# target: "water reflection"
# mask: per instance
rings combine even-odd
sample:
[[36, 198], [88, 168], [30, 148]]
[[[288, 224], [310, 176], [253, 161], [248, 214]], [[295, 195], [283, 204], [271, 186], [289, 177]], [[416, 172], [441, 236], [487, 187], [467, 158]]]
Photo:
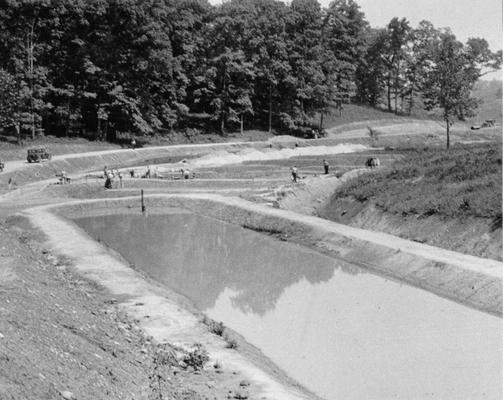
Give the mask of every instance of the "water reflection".
[[334, 260], [299, 246], [271, 239], [261, 234], [215, 220], [190, 214], [144, 216], [121, 216], [113, 215], [96, 218], [84, 218], [76, 221], [79, 225], [117, 251], [132, 263], [155, 279], [163, 283], [192, 300], [198, 308], [204, 311], [214, 306], [219, 295], [227, 288], [233, 290], [232, 304], [244, 312], [251, 312], [261, 315], [275, 307], [276, 303], [286, 288], [303, 279], [313, 284], [328, 281], [336, 268], [342, 268], [350, 274], [358, 274], [359, 268], [333, 262]]
[[239, 332], [299, 382], [326, 399], [360, 400], [419, 399], [503, 399], [502, 375], [503, 329], [502, 320], [446, 300], [424, 291], [370, 274], [298, 246], [278, 241], [257, 233], [206, 218], [188, 214], [163, 216], [112, 216], [83, 219], [76, 222], [95, 237], [101, 239], [150, 276], [189, 298], [209, 316]]

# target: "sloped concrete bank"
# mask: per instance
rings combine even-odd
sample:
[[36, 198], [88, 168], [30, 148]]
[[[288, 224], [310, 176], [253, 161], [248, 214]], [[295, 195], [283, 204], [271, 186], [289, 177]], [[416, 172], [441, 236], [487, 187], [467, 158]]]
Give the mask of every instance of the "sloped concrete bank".
[[352, 198], [340, 198], [335, 201], [327, 203], [319, 207], [315, 215], [358, 228], [384, 232], [412, 240], [480, 257], [503, 261], [501, 220], [478, 217], [450, 217], [434, 215], [429, 216], [413, 215], [403, 216], [384, 211], [371, 202], [362, 203]]
[[[298, 242], [346, 261], [352, 262], [374, 271], [477, 309], [499, 316], [503, 316], [503, 263], [497, 261], [463, 254], [403, 239], [383, 233], [367, 231], [318, 218], [249, 202], [238, 198], [225, 197], [214, 194], [196, 194], [159, 194], [146, 196], [147, 213], [163, 213], [164, 207], [176, 207], [255, 230], [277, 235], [282, 239]], [[56, 207], [55, 211], [66, 218], [123, 213], [140, 213], [140, 200], [136, 196], [117, 199], [102, 199], [68, 202]]]
[[[503, 263], [453, 252], [383, 234], [361, 230], [314, 217], [249, 202], [242, 199], [206, 194], [160, 194], [146, 196], [147, 213], [162, 214], [174, 207], [277, 236], [281, 239], [301, 243], [331, 256], [354, 263], [375, 272], [429, 291], [485, 312], [502, 317], [503, 292]], [[79, 273], [109, 290], [119, 301], [121, 308], [138, 321], [143, 330], [159, 342], [165, 342], [189, 348], [195, 343], [201, 343], [208, 351], [211, 357], [227, 368], [238, 371], [250, 381], [257, 390], [257, 398], [276, 399], [312, 399], [316, 398], [270, 368], [262, 369], [259, 362], [253, 362], [245, 355], [227, 348], [223, 339], [210, 333], [204, 324], [165, 289], [145, 279], [113, 252], [93, 240], [69, 219], [85, 216], [96, 216], [114, 214], [141, 213], [139, 197], [134, 197], [74, 201], [32, 208], [24, 211], [35, 226], [43, 231], [49, 239], [47, 245], [53, 252], [70, 258]]]
[[[225, 370], [239, 373], [245, 380], [251, 383], [250, 390], [251, 398], [257, 398], [273, 400], [320, 400], [317, 396], [304, 389], [287, 376], [258, 351], [254, 351], [244, 346], [244, 354], [235, 350], [227, 348], [226, 339], [211, 333], [196, 311], [177, 295], [145, 278], [141, 274], [134, 270], [116, 253], [93, 240], [73, 223], [57, 214], [69, 215], [99, 215], [119, 210], [132, 212], [131, 204], [114, 201], [110, 202], [99, 200], [98, 202], [88, 201], [82, 204], [71, 202], [58, 205], [36, 207], [22, 212], [28, 216], [35, 227], [43, 231], [49, 239], [47, 245], [52, 252], [69, 258], [77, 272], [85, 278], [95, 282], [106, 289], [117, 298], [119, 306], [138, 323], [148, 336], [152, 336], [158, 343], [165, 343], [191, 350], [195, 344], [201, 344], [208, 352], [212, 361], [219, 364]], [[160, 213], [166, 212], [169, 207], [164, 205], [155, 210]]]

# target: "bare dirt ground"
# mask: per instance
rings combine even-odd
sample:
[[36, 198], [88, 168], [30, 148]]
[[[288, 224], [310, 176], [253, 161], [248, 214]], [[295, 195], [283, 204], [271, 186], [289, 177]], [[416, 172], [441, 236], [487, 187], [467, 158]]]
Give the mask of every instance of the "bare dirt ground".
[[[76, 175], [71, 185], [56, 185], [54, 179], [9, 191], [3, 186], [0, 193], [0, 231], [0, 319], [0, 399], [179, 399], [261, 398], [255, 387], [236, 371], [214, 363], [208, 363], [200, 370], [189, 365], [201, 355], [160, 344], [141, 331], [135, 318], [123, 312], [108, 291], [83, 278], [73, 270], [71, 261], [52, 254], [45, 246], [45, 238], [23, 218], [12, 215], [34, 205], [54, 203], [64, 200], [129, 196], [142, 188], [151, 193], [184, 193], [211, 192], [234, 196], [310, 214], [330, 195], [331, 184], [346, 172], [361, 168], [366, 158], [377, 151], [371, 149], [364, 153], [326, 156], [331, 166], [331, 176], [321, 177], [323, 156], [303, 157], [199, 168], [194, 180], [167, 179], [159, 180], [125, 179], [123, 190], [104, 191], [102, 179], [97, 176], [85, 177]], [[442, 132], [404, 132], [402, 122], [399, 129], [395, 126], [383, 128], [391, 130], [376, 144], [382, 147], [397, 144], [396, 137], [406, 137], [401, 145], [441, 144], [444, 139]], [[334, 135], [335, 140], [371, 144], [364, 127], [345, 131], [343, 136]], [[292, 164], [298, 164], [302, 184], [291, 184], [289, 169]], [[483, 135], [473, 137], [461, 130], [455, 140], [487, 140]], [[4, 159], [13, 159], [12, 169], [24, 165], [14, 153], [5, 153]], [[384, 165], [393, 161], [395, 155], [381, 156]], [[460, 248], [458, 242], [453, 248]]]
[[70, 260], [59, 258], [50, 254], [40, 241], [40, 233], [33, 230], [25, 219], [13, 216], [0, 225], [0, 294], [2, 301], [0, 308], [0, 399], [163, 399], [202, 399], [247, 398], [253, 389], [248, 382], [237, 374], [213, 365], [203, 369], [195, 369], [188, 360], [196, 357], [166, 345], [156, 343], [138, 328], [135, 320], [118, 309], [116, 299], [94, 283], [83, 279], [72, 271]]

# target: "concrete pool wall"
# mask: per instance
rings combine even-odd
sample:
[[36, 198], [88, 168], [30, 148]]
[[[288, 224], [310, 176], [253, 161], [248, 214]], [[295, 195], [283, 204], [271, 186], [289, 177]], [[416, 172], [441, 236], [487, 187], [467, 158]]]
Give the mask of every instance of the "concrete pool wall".
[[[359, 230], [314, 217], [302, 215], [253, 203], [240, 199], [207, 194], [146, 195], [147, 212], [151, 215], [167, 213], [174, 209], [181, 209], [258, 231], [275, 235], [283, 240], [301, 243], [326, 254], [423, 289], [497, 316], [501, 316], [503, 263], [464, 255], [378, 233]], [[226, 348], [222, 339], [210, 333], [193, 311], [188, 309], [166, 289], [147, 280], [109, 249], [92, 239], [68, 220], [85, 216], [95, 216], [115, 214], [141, 214], [139, 196], [124, 198], [71, 201], [55, 205], [36, 207], [24, 212], [36, 227], [42, 230], [49, 238], [48, 245], [54, 251], [70, 258], [78, 272], [106, 288], [119, 299], [119, 305], [140, 322], [141, 327], [158, 341], [189, 347], [194, 343], [203, 343], [214, 360], [218, 360], [228, 368], [240, 371], [259, 388], [260, 395], [272, 399], [303, 399], [316, 397], [296, 386], [282, 374], [276, 375], [249, 360], [246, 356]]]
[[116, 298], [118, 306], [132, 317], [145, 333], [154, 338], [157, 343], [168, 343], [190, 351], [195, 344], [202, 344], [209, 354], [212, 361], [219, 364], [226, 371], [238, 372], [242, 377], [251, 383], [250, 393], [255, 398], [282, 400], [302, 400], [319, 398], [301, 387], [280, 370], [258, 351], [250, 351], [248, 346], [243, 353], [228, 348], [225, 339], [209, 332], [208, 328], [201, 320], [201, 316], [179, 296], [137, 272], [115, 252], [92, 239], [72, 222], [53, 213], [49, 205], [28, 210], [24, 214], [28, 216], [35, 227], [44, 232], [48, 238], [47, 244], [50, 250], [56, 254], [68, 257], [77, 273], [85, 278], [95, 282], [107, 290]]
[[[345, 261], [351, 262], [378, 273], [429, 291], [441, 296], [497, 316], [503, 316], [503, 263], [497, 261], [470, 256], [402, 239], [386, 234], [361, 230], [311, 216], [300, 215], [289, 211], [272, 208], [240, 199], [208, 194], [180, 194], [166, 195], [146, 195], [147, 213], [163, 213], [164, 207], [174, 207], [186, 209], [192, 212], [259, 231], [278, 235], [281, 239], [298, 242]], [[124, 213], [140, 213], [139, 197], [127, 197], [122, 199], [90, 200], [65, 203], [56, 207], [58, 213], [68, 218]]]

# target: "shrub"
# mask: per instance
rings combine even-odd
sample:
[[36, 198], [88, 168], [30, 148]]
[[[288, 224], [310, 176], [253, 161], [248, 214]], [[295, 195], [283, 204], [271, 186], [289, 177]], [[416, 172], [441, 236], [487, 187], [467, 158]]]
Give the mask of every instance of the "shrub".
[[208, 327], [209, 331], [219, 336], [222, 336], [225, 330], [225, 325], [221, 322], [217, 322], [205, 316], [202, 322]]
[[189, 351], [184, 355], [183, 360], [187, 367], [191, 367], [195, 370], [202, 370], [205, 364], [209, 361], [209, 357], [208, 352], [204, 349], [202, 345], [197, 342], [194, 346], [193, 350]]

